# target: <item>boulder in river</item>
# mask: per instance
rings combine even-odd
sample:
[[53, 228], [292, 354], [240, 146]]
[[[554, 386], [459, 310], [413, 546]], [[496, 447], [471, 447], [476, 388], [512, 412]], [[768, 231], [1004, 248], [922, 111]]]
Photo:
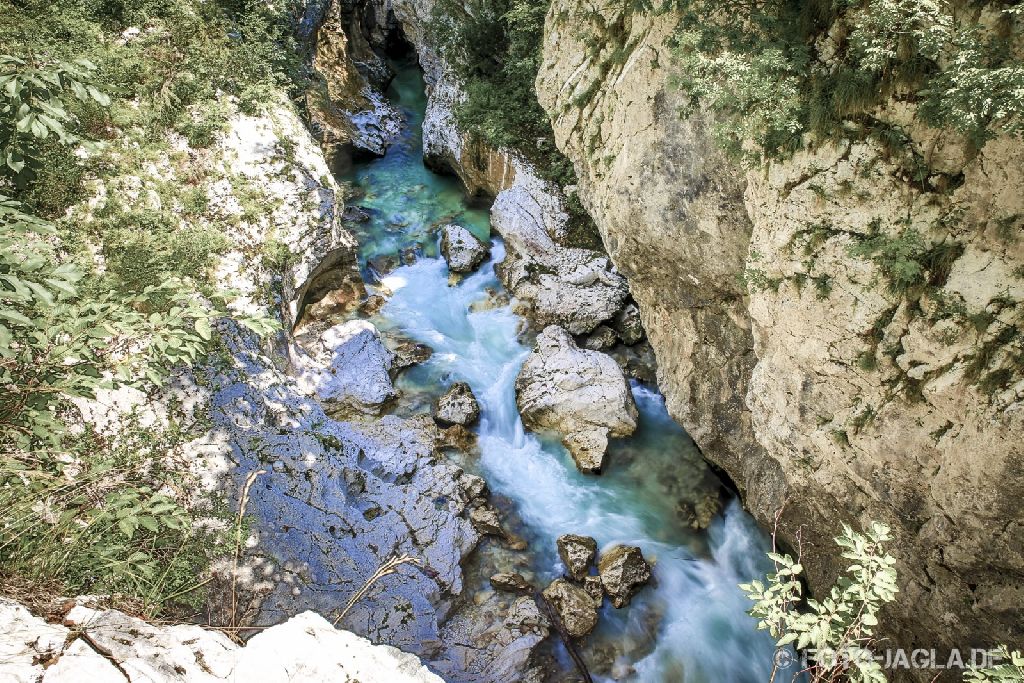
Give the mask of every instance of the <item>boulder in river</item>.
[[586, 339], [584, 343], [585, 348], [596, 351], [606, 351], [615, 346], [618, 341], [618, 337], [615, 331], [611, 328], [605, 325], [599, 325]]
[[602, 586], [617, 609], [626, 606], [634, 594], [651, 579], [651, 567], [644, 558], [640, 549], [634, 546], [618, 545], [601, 554], [598, 566]]
[[500, 518], [497, 511], [491, 505], [482, 505], [472, 509], [469, 514], [470, 521], [476, 530], [483, 534], [499, 536], [504, 536], [504, 531], [501, 525]]
[[500, 591], [518, 593], [529, 593], [534, 589], [529, 582], [519, 573], [501, 572], [491, 576], [489, 580], [492, 587]]
[[566, 632], [573, 638], [580, 638], [590, 633], [597, 624], [598, 616], [597, 610], [592, 599], [584, 589], [560, 577], [543, 590], [543, 597], [555, 610]]
[[576, 581], [582, 581], [588, 574], [597, 552], [597, 542], [592, 538], [574, 534], [566, 534], [557, 538], [556, 543], [559, 556], [566, 568], [567, 575]]
[[467, 229], [454, 224], [449, 224], [441, 227], [441, 252], [447, 262], [450, 271], [456, 273], [467, 273], [471, 272], [481, 265], [489, 254], [490, 248]]
[[456, 425], [467, 426], [476, 421], [480, 415], [480, 407], [469, 385], [464, 382], [455, 382], [436, 402], [434, 408], [434, 419], [437, 424], [443, 427], [448, 427]]
[[517, 403], [525, 425], [530, 429], [550, 429], [562, 434], [562, 441], [582, 472], [599, 473], [603, 465], [609, 437], [623, 437], [633, 433], [637, 425], [638, 413], [629, 385], [617, 363], [605, 354], [578, 348], [569, 333], [557, 326], [548, 326], [537, 338], [535, 349], [525, 362], [515, 382]]
[[329, 355], [329, 363], [317, 376], [317, 391], [327, 410], [333, 414], [342, 413], [378, 414], [383, 404], [396, 396], [390, 375], [394, 359], [393, 355], [385, 346], [376, 327], [365, 320], [351, 320], [329, 328], [319, 336], [322, 353]]

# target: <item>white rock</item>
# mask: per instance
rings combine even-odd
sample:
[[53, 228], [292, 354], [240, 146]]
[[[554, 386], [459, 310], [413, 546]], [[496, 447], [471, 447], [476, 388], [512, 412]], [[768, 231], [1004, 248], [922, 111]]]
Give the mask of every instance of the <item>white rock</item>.
[[322, 617], [308, 610], [252, 638], [245, 647], [233, 672], [232, 679], [238, 681], [276, 683], [280, 681], [376, 681], [391, 683], [443, 683], [442, 679], [429, 671], [416, 657], [389, 646], [375, 644], [349, 632], [336, 629]]
[[449, 224], [442, 227], [441, 250], [451, 272], [458, 273], [468, 273], [476, 269], [486, 258], [489, 253], [489, 247], [467, 229], [461, 226], [453, 224]]
[[84, 639], [78, 638], [63, 653], [55, 664], [45, 670], [45, 674], [42, 679], [43, 683], [111, 683], [127, 680], [123, 674], [109, 661], [86, 643]]
[[379, 333], [374, 325], [364, 320], [353, 320], [327, 329], [320, 337], [322, 353], [330, 358], [328, 367], [320, 372], [317, 389], [318, 395], [329, 407], [372, 414], [378, 412], [383, 404], [395, 396], [390, 374], [394, 357], [381, 340]]
[[556, 326], [549, 326], [538, 337], [535, 349], [525, 362], [515, 383], [517, 403], [525, 424], [529, 429], [549, 429], [562, 433], [563, 441], [581, 471], [598, 473], [602, 469], [609, 436], [619, 437], [631, 435], [637, 426], [637, 410], [629, 385], [617, 363], [604, 353], [580, 349], [566, 331]]

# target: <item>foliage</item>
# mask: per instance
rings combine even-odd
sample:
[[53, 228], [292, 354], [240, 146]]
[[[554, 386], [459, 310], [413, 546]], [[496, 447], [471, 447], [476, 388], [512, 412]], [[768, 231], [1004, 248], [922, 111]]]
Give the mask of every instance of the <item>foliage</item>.
[[811, 649], [814, 660], [807, 672], [813, 681], [831, 681], [839, 673], [844, 673], [853, 681], [886, 681], [885, 677], [870, 651], [881, 606], [893, 600], [899, 589], [896, 584], [895, 559], [884, 551], [884, 544], [891, 540], [890, 529], [885, 525], [874, 521], [863, 535], [845, 525], [836, 542], [843, 550], [842, 557], [851, 561], [846, 575], [839, 578], [827, 597], [821, 601], [806, 599], [806, 610], [798, 610], [802, 599], [802, 586], [799, 578], [803, 571], [802, 565], [788, 554], [768, 553], [777, 570], [767, 577], [767, 584], [756, 580], [740, 586], [755, 604], [749, 613], [759, 620], [757, 628], [769, 631], [779, 647], [794, 645], [798, 650]]
[[9, 55], [0, 55], [0, 171], [14, 176], [22, 187], [43, 166], [40, 158], [42, 143], [53, 134], [64, 144], [78, 142], [79, 138], [66, 127], [73, 117], [64, 106], [61, 95], [70, 90], [81, 102], [93, 101], [102, 106], [108, 106], [111, 99], [91, 81], [95, 66], [87, 60], [79, 59], [73, 62], [34, 63]]
[[1024, 655], [1018, 650], [1010, 651], [1007, 646], [1001, 645], [991, 653], [996, 662], [991, 667], [972, 669], [964, 673], [964, 681], [972, 683], [1019, 683], [1024, 680]]
[[492, 146], [516, 149], [535, 162], [542, 175], [563, 185], [574, 184], [575, 178], [571, 165], [555, 148], [549, 120], [535, 97], [534, 83], [540, 64], [545, 14], [549, 5], [548, 0], [441, 0], [435, 4], [430, 26], [436, 43], [463, 82], [466, 98], [457, 106], [456, 115], [460, 127], [480, 136]]
[[[81, 201], [85, 179], [139, 178], [146, 163], [168, 157], [168, 135], [174, 131], [208, 145], [235, 106], [252, 112], [302, 78], [284, 4], [142, 0], [109, 3], [90, 0], [25, 1], [8, 6], [0, 31], [0, 85], [0, 381], [0, 583], [50, 583], [67, 592], [122, 592], [142, 601], [150, 614], [194, 594], [216, 538], [194, 530], [181, 447], [193, 437], [171, 421], [161, 428], [127, 420], [116, 434], [97, 434], [79, 415], [73, 400], [94, 398], [99, 390], [133, 387], [147, 392], [164, 383], [172, 369], [197, 362], [216, 347], [215, 320], [226, 315], [225, 294], [214, 289], [210, 270], [228, 244], [209, 208], [201, 177], [181, 176], [185, 182], [161, 189], [161, 208], [129, 207], [117, 192], [84, 220], [66, 209]], [[266, 318], [244, 318], [237, 322], [262, 335], [276, 327]], [[219, 101], [229, 95], [236, 105]]]
[[1019, 135], [1024, 131], [1024, 67], [1014, 55], [1020, 49], [1019, 12], [1001, 0], [992, 0], [960, 8], [934, 0], [814, 0], [806, 3], [793, 0], [671, 0], [665, 5], [679, 11], [681, 18], [676, 39], [680, 67], [676, 82], [689, 96], [691, 109], [704, 105], [719, 114], [718, 137], [726, 148], [752, 161], [789, 154], [807, 142], [809, 132], [819, 138], [868, 132], [877, 124], [870, 110], [887, 96], [896, 94], [916, 105], [919, 117], [929, 124], [962, 133], [979, 145], [1000, 132]]
[[0, 582], [14, 575], [34, 582], [60, 581], [62, 589], [75, 594], [100, 592], [122, 594], [142, 603], [143, 611], [154, 616], [169, 604], [196, 604], [202, 571], [220, 539], [217, 535], [194, 529], [192, 516], [174, 496], [174, 489], [186, 483], [169, 460], [170, 454], [179, 453], [188, 436], [174, 425], [166, 429], [141, 428], [136, 421], [127, 423], [114, 440], [89, 432], [66, 440], [60, 452], [37, 450], [29, 458], [0, 457], [0, 504], [4, 523], [0, 528]]

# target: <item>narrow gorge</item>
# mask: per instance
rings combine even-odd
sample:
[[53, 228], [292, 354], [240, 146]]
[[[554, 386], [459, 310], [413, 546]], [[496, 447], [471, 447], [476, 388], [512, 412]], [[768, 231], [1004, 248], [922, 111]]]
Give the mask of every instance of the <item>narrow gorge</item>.
[[[8, 110], [1, 187], [6, 252], [0, 263], [0, 370], [3, 376], [0, 557], [1, 681], [604, 681], [674, 682], [1024, 680], [1024, 489], [1022, 344], [1024, 153], [1014, 96], [1024, 84], [1019, 7], [1003, 2], [928, 7], [883, 0], [849, 3], [624, 2], [598, 6], [585, 0], [309, 0], [295, 5], [142, 1], [104, 9], [20, 3], [0, 35]], [[920, 81], [950, 72], [967, 35], [987, 37], [988, 128], [978, 137], [935, 123], [918, 80], [900, 80], [906, 53], [923, 54]], [[832, 112], [829, 131], [792, 86], [805, 66], [816, 97], [840, 98], [840, 85], [822, 85], [889, 30], [896, 46], [863, 103]], [[15, 44], [30, 25], [45, 27], [31, 55]], [[947, 37], [935, 57], [921, 27]]]

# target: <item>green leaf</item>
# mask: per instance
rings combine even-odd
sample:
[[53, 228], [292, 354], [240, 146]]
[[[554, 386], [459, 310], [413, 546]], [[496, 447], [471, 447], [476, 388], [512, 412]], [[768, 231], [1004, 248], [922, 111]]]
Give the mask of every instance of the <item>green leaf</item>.
[[209, 341], [212, 337], [212, 329], [208, 318], [196, 318], [194, 325], [196, 331], [203, 340]]
[[12, 322], [18, 323], [25, 326], [33, 326], [32, 320], [19, 312], [9, 309], [0, 309], [0, 318], [4, 318]]

